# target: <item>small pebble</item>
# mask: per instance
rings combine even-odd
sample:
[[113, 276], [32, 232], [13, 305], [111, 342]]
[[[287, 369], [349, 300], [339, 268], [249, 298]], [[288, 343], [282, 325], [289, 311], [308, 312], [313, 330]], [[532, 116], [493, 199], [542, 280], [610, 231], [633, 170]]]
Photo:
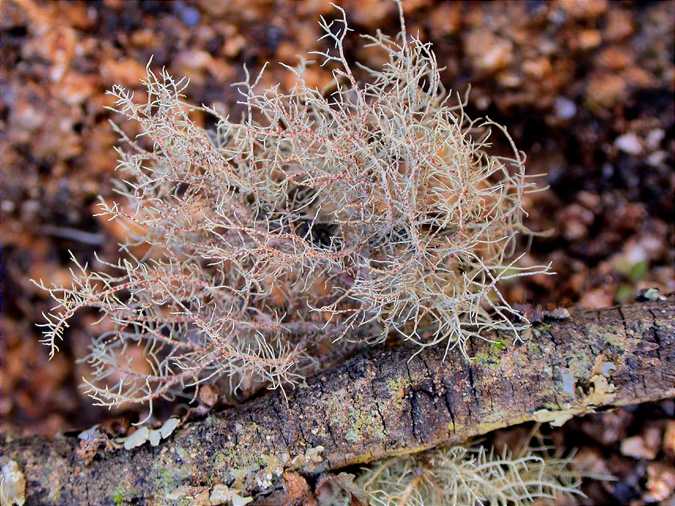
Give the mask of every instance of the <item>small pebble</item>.
[[665, 162], [667, 155], [665, 151], [659, 150], [650, 154], [647, 158], [647, 162], [650, 166], [657, 167], [661, 165]]
[[616, 139], [614, 143], [617, 148], [622, 151], [632, 155], [638, 155], [642, 153], [642, 146], [639, 139], [635, 134], [631, 132], [620, 136]]
[[626, 438], [621, 443], [621, 454], [637, 459], [643, 459], [652, 460], [657, 456], [661, 442], [661, 429], [656, 426], [646, 427], [642, 434]]
[[557, 97], [555, 100], [554, 105], [556, 116], [561, 119], [567, 120], [575, 116], [577, 111], [576, 104], [572, 101], [567, 98], [563, 97]]
[[665, 137], [665, 133], [663, 129], [658, 128], [652, 130], [647, 134], [646, 141], [647, 146], [651, 149], [657, 149], [664, 138]]
[[184, 24], [189, 27], [194, 27], [199, 23], [200, 19], [200, 14], [198, 10], [193, 7], [184, 5], [182, 2], [176, 3], [176, 12], [179, 17]]

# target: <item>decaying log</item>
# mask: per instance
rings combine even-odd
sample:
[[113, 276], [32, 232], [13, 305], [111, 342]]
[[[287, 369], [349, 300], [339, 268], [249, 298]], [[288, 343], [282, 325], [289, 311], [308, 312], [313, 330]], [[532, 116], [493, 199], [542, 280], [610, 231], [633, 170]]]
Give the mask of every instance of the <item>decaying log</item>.
[[241, 495], [264, 493], [280, 483], [279, 476], [285, 468], [314, 473], [451, 443], [458, 443], [495, 429], [534, 420], [562, 423], [569, 417], [611, 407], [675, 397], [675, 296], [665, 301], [642, 303], [604, 310], [571, 312], [571, 318], [537, 324], [527, 341], [501, 348], [487, 342], [475, 345], [470, 363], [453, 350], [443, 362], [443, 349], [427, 350], [410, 359], [412, 348], [374, 349], [308, 381], [308, 386], [290, 392], [287, 403], [279, 392], [269, 393], [242, 406], [180, 427], [155, 449], [148, 444], [135, 449], [102, 452], [87, 466], [75, 453], [79, 441], [74, 437], [18, 439], [0, 438], [0, 454], [17, 461], [28, 482], [28, 504], [172, 504], [201, 493], [204, 498], [215, 485], [237, 481]]

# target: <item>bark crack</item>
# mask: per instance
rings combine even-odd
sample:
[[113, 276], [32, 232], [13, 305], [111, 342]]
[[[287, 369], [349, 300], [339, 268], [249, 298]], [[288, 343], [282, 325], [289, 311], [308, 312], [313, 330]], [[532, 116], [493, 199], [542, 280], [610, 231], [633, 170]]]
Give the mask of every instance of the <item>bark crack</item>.
[[650, 315], [652, 319], [652, 334], [654, 338], [655, 343], [657, 346], [656, 350], [657, 358], [661, 361], [661, 354], [660, 350], [661, 346], [661, 340], [659, 334], [660, 329], [657, 320], [656, 316], [652, 309], [647, 310]]
[[284, 434], [282, 418], [275, 401], [271, 403], [271, 409], [278, 421], [277, 430], [287, 450], [290, 450], [290, 443], [285, 434]]
[[451, 391], [446, 382], [443, 382], [444, 392], [443, 398], [445, 407], [449, 414], [452, 426], [452, 430], [453, 434], [456, 434], [456, 430], [455, 417], [452, 406], [452, 396]]
[[[385, 419], [380, 408], [380, 396], [378, 396], [375, 386], [376, 381], [374, 380], [370, 382], [371, 389], [371, 393], [374, 401], [375, 408], [377, 412], [382, 425], [382, 430], [385, 437], [383, 445], [385, 449], [387, 446], [387, 442], [389, 439], [388, 430], [386, 424]], [[379, 361], [376, 365], [377, 371], [376, 379], [379, 379], [381, 376], [381, 364]]]
[[[634, 395], [638, 396], [638, 381], [637, 377], [634, 372], [636, 367], [635, 363], [636, 361], [629, 358], [625, 361], [629, 367], [627, 369], [627, 374], [630, 380], [630, 384], [633, 391]], [[621, 307], [616, 307], [616, 310], [620, 317], [624, 330], [624, 338], [629, 341], [630, 338], [627, 320]]]
[[617, 311], [620, 316], [621, 321], [624, 329], [624, 336], [627, 340], [629, 338], [629, 334], [627, 322], [626, 318], [623, 311], [621, 307], [616, 307]]
[[409, 412], [411, 420], [411, 426], [413, 437], [418, 441], [420, 441], [420, 437], [417, 430], [417, 419], [419, 412], [419, 407], [418, 402], [416, 396], [416, 391], [410, 371], [409, 365], [409, 361], [405, 361], [405, 367], [408, 379], [410, 386], [410, 390], [407, 397], [409, 402], [410, 406]]
[[[476, 408], [476, 412], [480, 412], [480, 402], [477, 391], [474, 377], [474, 373], [472, 364], [467, 363], [467, 367], [468, 371], [467, 376], [468, 376], [470, 392], [472, 398], [472, 402]], [[470, 418], [474, 418], [472, 415], [472, 410], [470, 406], [467, 406], [469, 410], [469, 414]]]
[[[331, 439], [332, 444], [337, 447], [337, 442], [331, 426], [331, 420], [324, 410], [324, 416], [326, 431]], [[326, 395], [324, 388], [323, 379], [320, 379], [317, 383], [322, 396]]]

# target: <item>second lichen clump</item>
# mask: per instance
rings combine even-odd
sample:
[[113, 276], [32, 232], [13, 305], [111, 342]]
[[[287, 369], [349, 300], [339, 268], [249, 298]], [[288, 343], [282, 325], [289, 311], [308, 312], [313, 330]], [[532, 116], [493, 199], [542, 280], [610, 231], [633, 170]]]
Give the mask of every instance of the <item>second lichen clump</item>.
[[504, 506], [508, 505], [523, 506], [531, 504], [540, 499], [554, 499], [562, 495], [580, 494], [579, 488], [582, 473], [573, 469], [569, 459], [553, 458], [543, 449], [529, 451], [525, 450], [516, 455], [506, 451], [498, 454], [481, 446], [471, 448], [459, 447], [441, 448], [417, 455], [399, 457], [381, 462], [364, 471], [358, 482], [368, 496], [371, 506], [468, 506], [477, 505]]
[[[88, 360], [93, 374], [87, 381], [89, 393], [101, 404], [112, 407], [126, 402], [146, 403], [184, 393], [201, 384], [221, 380], [230, 393], [262, 383], [274, 387], [296, 382], [322, 348], [316, 345], [317, 335], [333, 340], [367, 334], [373, 342], [393, 336], [425, 346], [460, 347], [494, 329], [518, 335], [528, 322], [514, 311], [499, 292], [498, 282], [546, 269], [518, 267], [517, 235], [523, 231], [523, 195], [534, 188], [525, 175], [523, 155], [514, 147], [504, 128], [490, 121], [468, 119], [460, 103], [443, 88], [432, 47], [402, 31], [395, 40], [382, 34], [364, 39], [387, 56], [381, 69], [358, 68], [368, 78], [359, 83], [342, 46], [349, 28], [343, 10], [334, 21], [320, 23], [331, 47], [318, 58], [332, 68], [333, 82], [327, 90], [309, 88], [302, 79], [306, 62], [294, 69], [297, 84], [288, 92], [277, 87], [261, 90], [255, 78], [238, 84], [246, 114], [238, 123], [210, 108], [186, 105], [181, 94], [188, 83], [149, 72], [143, 101], [119, 86], [112, 90], [117, 112], [140, 127], [138, 139], [123, 138], [118, 170], [120, 201], [100, 203], [102, 213], [129, 226], [130, 239], [124, 250], [139, 252], [135, 245], [144, 245], [142, 256], [129, 255], [97, 272], [76, 265], [73, 288], [46, 287], [59, 304], [47, 317], [45, 343], [55, 352], [71, 317], [81, 309], [92, 308], [100, 314], [103, 333], [94, 339]], [[489, 154], [490, 128], [503, 135], [512, 152], [508, 157]], [[191, 119], [196, 109], [218, 118], [216, 131], [206, 131]]]

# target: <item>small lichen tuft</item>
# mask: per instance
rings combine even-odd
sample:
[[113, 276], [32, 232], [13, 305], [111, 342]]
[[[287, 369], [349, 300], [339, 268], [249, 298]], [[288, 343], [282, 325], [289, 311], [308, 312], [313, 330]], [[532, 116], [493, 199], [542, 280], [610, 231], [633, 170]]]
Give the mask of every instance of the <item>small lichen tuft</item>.
[[524, 451], [517, 455], [504, 452], [498, 455], [479, 446], [473, 448], [457, 447], [436, 449], [418, 454], [394, 458], [378, 463], [363, 473], [357, 482], [367, 494], [371, 506], [462, 506], [478, 504], [496, 506], [510, 505], [522, 506], [534, 503], [538, 499], [552, 499], [562, 494], [579, 494], [580, 473], [572, 469], [568, 459], [552, 458], [543, 450]]

